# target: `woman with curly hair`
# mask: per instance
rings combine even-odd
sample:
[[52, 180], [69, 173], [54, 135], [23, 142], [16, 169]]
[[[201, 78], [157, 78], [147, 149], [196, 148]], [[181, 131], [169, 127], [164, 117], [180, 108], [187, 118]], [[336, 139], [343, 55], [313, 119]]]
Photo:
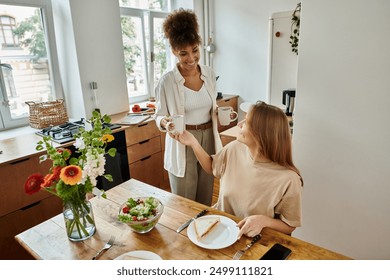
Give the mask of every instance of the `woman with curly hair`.
[[[164, 34], [168, 39], [173, 53], [178, 61], [174, 68], [162, 76], [156, 88], [156, 111], [155, 118], [158, 128], [162, 131], [167, 131], [167, 125], [172, 115], [184, 115], [186, 130], [190, 131], [208, 153], [214, 153], [222, 148], [218, 130], [216, 111], [216, 77], [214, 72], [210, 67], [199, 64], [200, 58], [201, 38], [198, 32], [199, 28], [196, 14], [190, 10], [179, 9], [172, 12], [163, 23]], [[166, 142], [164, 158], [164, 168], [168, 170], [171, 192], [211, 206], [214, 177], [203, 170], [192, 150], [174, 140], [173, 135], [168, 132], [166, 136]]]

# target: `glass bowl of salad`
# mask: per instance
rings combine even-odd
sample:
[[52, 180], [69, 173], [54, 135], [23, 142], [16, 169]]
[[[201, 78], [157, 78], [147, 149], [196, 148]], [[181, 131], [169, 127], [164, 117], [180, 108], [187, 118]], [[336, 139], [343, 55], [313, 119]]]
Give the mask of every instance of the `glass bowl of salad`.
[[119, 210], [118, 220], [128, 225], [134, 232], [141, 233], [146, 233], [150, 231], [154, 228], [161, 216], [163, 212], [164, 208], [163, 204], [157, 198], [151, 197], [133, 197], [135, 198], [130, 198], [123, 204], [121, 206]]

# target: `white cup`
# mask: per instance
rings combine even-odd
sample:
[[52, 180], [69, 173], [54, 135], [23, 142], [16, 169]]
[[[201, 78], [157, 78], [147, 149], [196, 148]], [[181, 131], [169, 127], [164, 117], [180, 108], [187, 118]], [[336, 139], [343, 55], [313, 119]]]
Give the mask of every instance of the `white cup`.
[[[238, 119], [238, 113], [234, 111], [232, 107], [228, 106], [225, 107], [218, 107], [218, 117], [219, 123], [223, 126], [227, 126], [232, 122]], [[232, 118], [231, 114], [235, 115], [236, 116]]]
[[167, 122], [166, 127], [168, 132], [174, 134], [182, 134], [185, 128], [184, 116], [182, 115], [174, 115], [170, 117], [171, 121], [169, 122]]

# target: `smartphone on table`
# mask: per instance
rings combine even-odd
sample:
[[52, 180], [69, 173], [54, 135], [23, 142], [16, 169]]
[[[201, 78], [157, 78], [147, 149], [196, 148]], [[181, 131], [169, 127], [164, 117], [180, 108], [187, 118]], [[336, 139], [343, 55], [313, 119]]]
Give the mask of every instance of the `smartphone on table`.
[[259, 259], [262, 260], [284, 260], [290, 255], [292, 251], [288, 248], [278, 243], [276, 243]]

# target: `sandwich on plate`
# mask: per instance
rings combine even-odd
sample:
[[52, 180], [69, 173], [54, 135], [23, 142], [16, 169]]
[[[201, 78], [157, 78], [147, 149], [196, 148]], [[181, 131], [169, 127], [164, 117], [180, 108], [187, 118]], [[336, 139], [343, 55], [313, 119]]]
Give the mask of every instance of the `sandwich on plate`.
[[202, 239], [215, 229], [220, 222], [220, 218], [218, 217], [203, 217], [194, 220], [194, 227], [196, 235], [198, 240]]

